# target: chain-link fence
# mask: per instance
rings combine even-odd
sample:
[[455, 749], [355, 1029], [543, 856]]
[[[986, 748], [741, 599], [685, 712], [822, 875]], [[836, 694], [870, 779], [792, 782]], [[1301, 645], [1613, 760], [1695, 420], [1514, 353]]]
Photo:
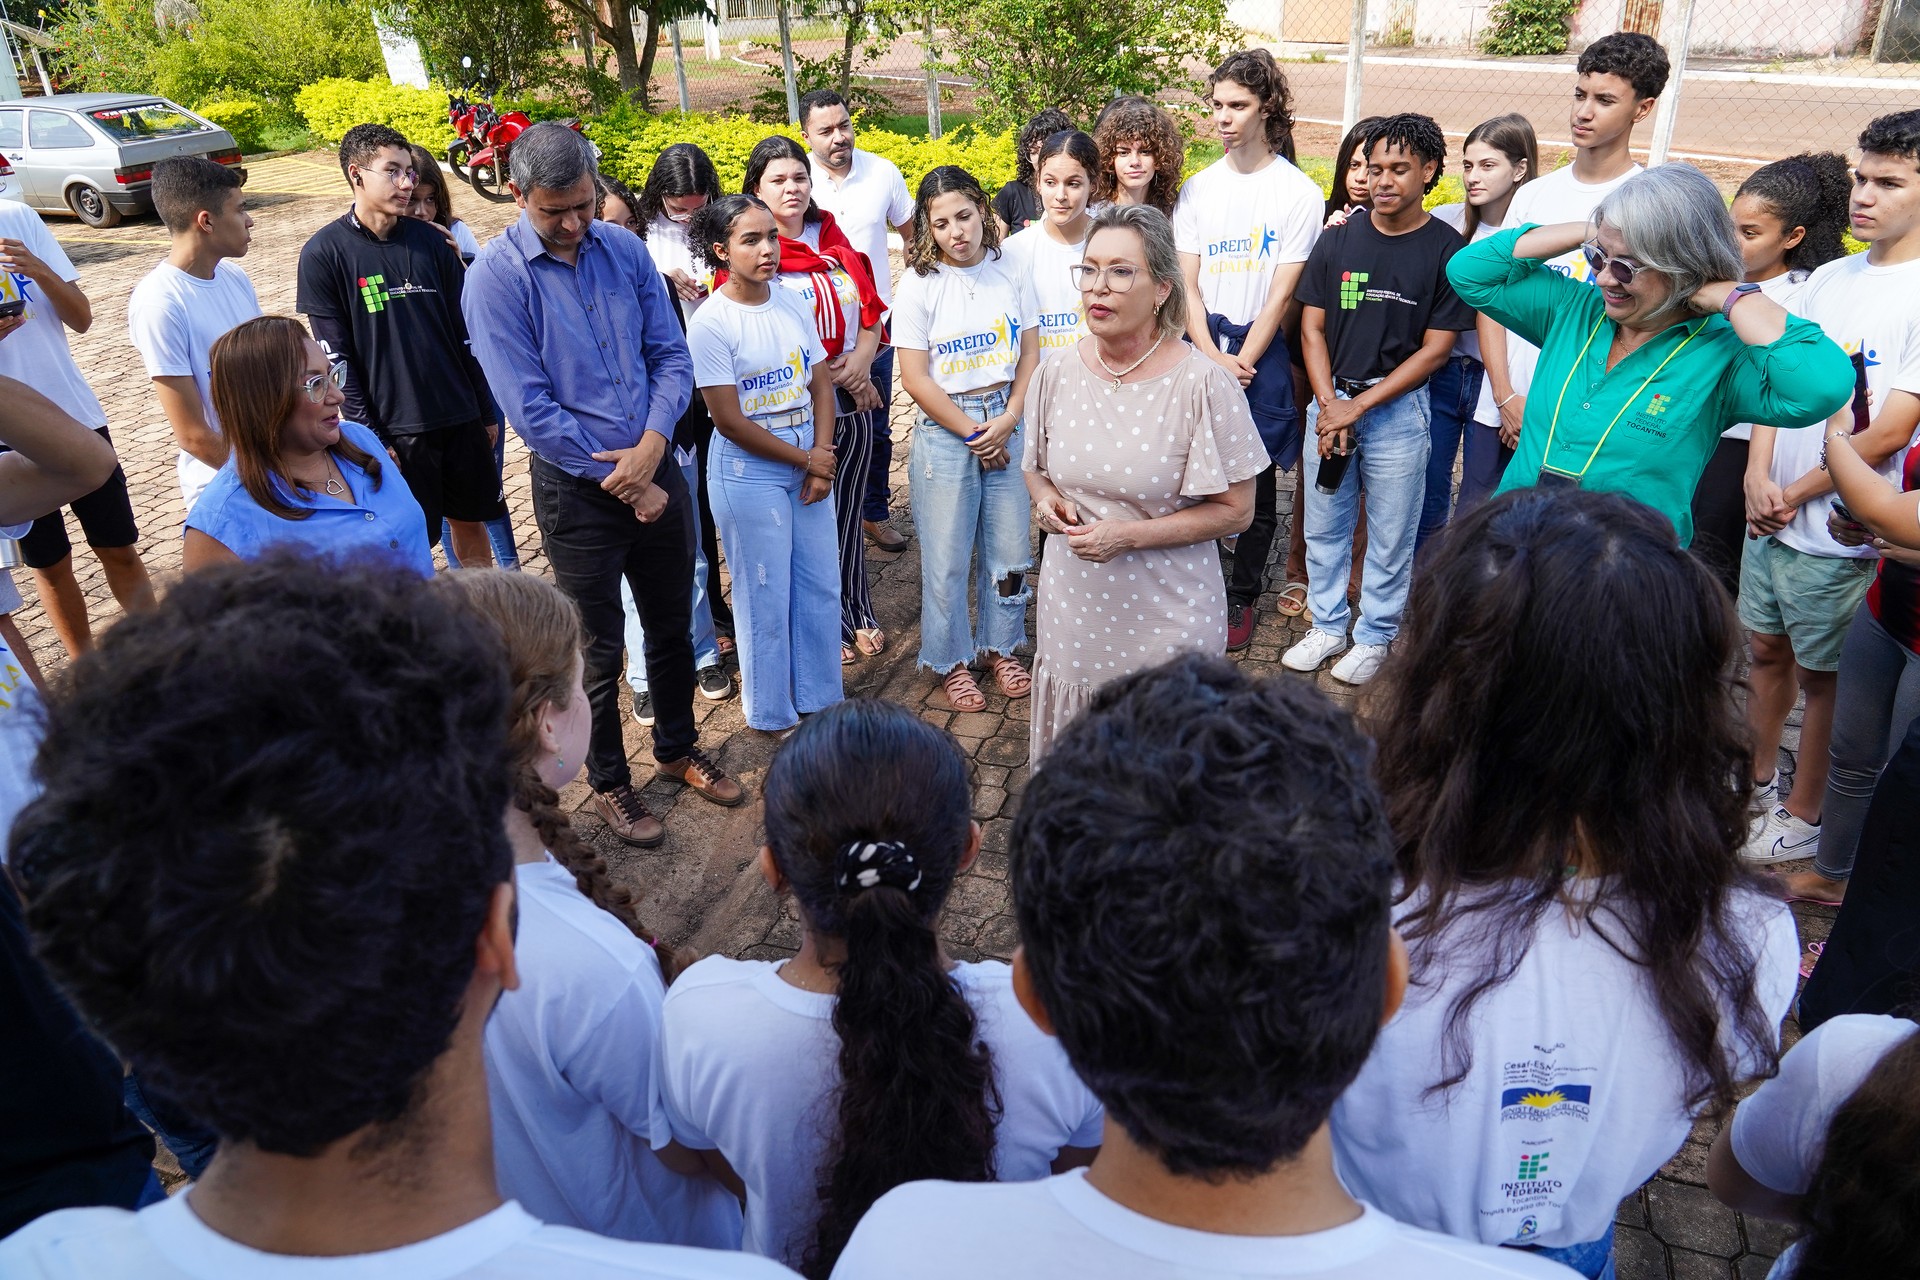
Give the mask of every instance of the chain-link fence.
[[[1510, 0], [1230, 0], [1231, 20], [1283, 59], [1295, 94], [1302, 155], [1330, 155], [1341, 130], [1359, 116], [1412, 109], [1431, 114], [1456, 138], [1489, 117], [1517, 110], [1529, 116], [1548, 151], [1565, 147], [1577, 51], [1601, 35], [1626, 29], [1653, 35], [1667, 47], [1674, 70], [1653, 121], [1635, 133], [1636, 151], [1715, 165], [1760, 162], [1801, 151], [1847, 148], [1869, 118], [1920, 103], [1920, 0]], [[882, 23], [857, 0], [715, 0], [712, 15], [682, 22], [661, 40], [653, 100], [669, 107], [682, 98], [692, 110], [737, 109], [783, 116], [788, 92], [839, 82], [842, 65], [850, 72], [857, 107], [887, 116], [928, 116], [929, 133], [967, 115], [974, 89], [942, 62], [937, 10]]]

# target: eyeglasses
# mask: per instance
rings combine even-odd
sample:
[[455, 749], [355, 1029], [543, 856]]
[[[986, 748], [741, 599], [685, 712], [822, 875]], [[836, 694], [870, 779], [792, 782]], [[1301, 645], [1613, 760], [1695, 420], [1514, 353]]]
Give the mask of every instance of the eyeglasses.
[[1077, 289], [1083, 292], [1090, 292], [1099, 289], [1103, 280], [1107, 288], [1115, 293], [1125, 293], [1133, 287], [1140, 273], [1140, 269], [1132, 265], [1118, 264], [1101, 269], [1083, 262], [1069, 266], [1070, 276]]
[[417, 185], [419, 178], [418, 170], [411, 168], [402, 169], [389, 167], [373, 171], [387, 180], [390, 184], [398, 186], [410, 186]]
[[329, 384], [333, 389], [344, 390], [347, 373], [345, 363], [333, 364], [327, 373], [310, 375], [300, 384], [309, 402], [317, 404], [323, 403], [327, 395]]
[[1601, 249], [1596, 241], [1588, 241], [1581, 246], [1581, 251], [1593, 277], [1598, 281], [1604, 273], [1620, 286], [1630, 286], [1641, 272], [1650, 269], [1644, 265], [1621, 257], [1610, 256]]

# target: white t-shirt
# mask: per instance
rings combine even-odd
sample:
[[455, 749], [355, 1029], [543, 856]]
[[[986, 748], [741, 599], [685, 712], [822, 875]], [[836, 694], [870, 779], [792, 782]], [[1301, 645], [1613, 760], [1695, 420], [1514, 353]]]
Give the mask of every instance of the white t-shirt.
[[1082, 261], [1086, 241], [1071, 245], [1059, 243], [1049, 234], [1043, 217], [1002, 242], [1003, 264], [1014, 278], [1022, 283], [1026, 295], [1023, 305], [1036, 324], [1040, 360], [1073, 347], [1086, 333], [1083, 298], [1070, 273], [1070, 267]]
[[202, 1223], [190, 1209], [190, 1190], [136, 1213], [116, 1208], [67, 1209], [45, 1215], [0, 1243], [0, 1274], [11, 1280], [555, 1280], [715, 1280], [794, 1280], [789, 1270], [744, 1254], [605, 1240], [574, 1229], [544, 1225], [512, 1201], [473, 1221], [429, 1240], [376, 1253], [335, 1257], [291, 1256], [262, 1252], [229, 1239]]
[[[1457, 202], [1434, 207], [1428, 212], [1434, 217], [1444, 222], [1458, 233], [1464, 235], [1466, 204]], [[1470, 328], [1459, 332], [1454, 347], [1454, 353], [1478, 361], [1482, 359], [1482, 352], [1477, 329]], [[1504, 224], [1495, 224], [1482, 220], [1475, 228], [1471, 242], [1477, 242], [1501, 230]]]
[[809, 156], [813, 198], [818, 207], [833, 214], [839, 226], [855, 249], [867, 256], [880, 300], [891, 305], [893, 293], [888, 248], [889, 228], [909, 223], [915, 208], [900, 170], [889, 159], [854, 148], [847, 177], [836, 182], [817, 157]]
[[[0, 270], [0, 302], [26, 300], [25, 322], [0, 342], [0, 374], [17, 380], [37, 390], [86, 427], [98, 429], [108, 423], [103, 407], [73, 359], [65, 326], [40, 287], [23, 274]], [[80, 275], [38, 214], [21, 203], [0, 199], [0, 237], [19, 240], [63, 281], [76, 282]]]
[[[1795, 314], [1800, 314], [1796, 301], [1811, 274], [1801, 270], [1785, 272], [1760, 283], [1760, 292], [1781, 307]], [[1751, 440], [1752, 423], [1738, 423], [1723, 432], [1721, 437], [1728, 439]], [[1824, 436], [1824, 431], [1814, 430], [1817, 436]]]
[[1351, 1223], [1309, 1235], [1271, 1237], [1218, 1234], [1168, 1224], [1121, 1205], [1090, 1185], [1082, 1168], [1043, 1181], [1016, 1184], [917, 1182], [897, 1188], [880, 1199], [859, 1224], [833, 1272], [833, 1280], [1056, 1280], [1073, 1275], [1115, 1280], [1241, 1280], [1247, 1277], [1310, 1277], [1316, 1280], [1477, 1280], [1481, 1278], [1572, 1277], [1573, 1271], [1529, 1254], [1471, 1243], [1402, 1225], [1370, 1205]]
[[[5, 641], [0, 638], [0, 866], [7, 860], [7, 838], [13, 821], [21, 809], [40, 794], [31, 771], [44, 732], [43, 705], [39, 692], [20, 661]], [[9, 530], [0, 527], [0, 535], [26, 532], [24, 527]]]
[[[250, 278], [238, 264], [224, 259], [216, 264], [212, 279], [202, 280], [164, 260], [141, 281], [128, 298], [128, 332], [150, 378], [192, 376], [198, 391], [206, 423], [217, 432], [221, 428], [210, 394], [210, 347], [234, 326], [263, 314]], [[178, 450], [177, 472], [188, 511], [217, 471], [184, 450]]]
[[943, 263], [928, 277], [909, 270], [903, 274], [894, 310], [892, 331], [894, 347], [928, 352], [931, 377], [942, 390], [953, 396], [1010, 381], [1019, 360], [1021, 335], [1033, 326], [1030, 300], [1004, 254], [988, 251], [981, 262], [966, 270]]
[[[1782, 1195], [1801, 1196], [1809, 1190], [1824, 1154], [1824, 1143], [1833, 1118], [1889, 1052], [1920, 1031], [1912, 1020], [1884, 1015], [1851, 1014], [1838, 1016], [1816, 1027], [1782, 1058], [1778, 1075], [1766, 1081], [1736, 1109], [1729, 1142], [1740, 1167], [1752, 1178]], [[1780, 1256], [1770, 1276], [1791, 1276], [1797, 1243]]]
[[[647, 246], [657, 269], [663, 274], [676, 270], [682, 271], [700, 284], [707, 295], [712, 293], [714, 273], [712, 267], [701, 257], [695, 256], [687, 231], [687, 224], [677, 223], [663, 214], [655, 217], [648, 227]], [[669, 285], [669, 291], [681, 308], [683, 318], [690, 322], [694, 314], [706, 300], [706, 295], [691, 301], [683, 300]]]
[[551, 859], [515, 867], [519, 921], [515, 944], [521, 986], [501, 997], [486, 1026], [484, 1046], [493, 1121], [495, 1164], [501, 1191], [543, 1221], [621, 1239], [728, 1249], [738, 1248], [742, 1218], [737, 1200], [716, 1180], [675, 1174], [654, 1153], [673, 1137], [660, 1094], [661, 1006], [667, 989], [654, 951], [580, 892], [571, 873]]
[[[795, 988], [779, 977], [780, 964], [713, 957], [697, 962], [676, 981], [666, 998], [666, 1099], [676, 1138], [691, 1148], [719, 1150], [748, 1188], [743, 1249], [795, 1263], [806, 1250], [818, 1215], [817, 1173], [833, 1127], [839, 1041], [831, 1023], [835, 996]], [[979, 1037], [989, 1048], [1004, 1109], [996, 1130], [995, 1172], [1001, 1182], [1046, 1178], [1061, 1147], [1096, 1147], [1102, 1139], [1103, 1109], [1074, 1073], [1058, 1043], [1040, 1031], [1014, 998], [1009, 965], [992, 961], [955, 964], [952, 974], [978, 1019]]]
[[772, 287], [768, 301], [750, 307], [717, 290], [690, 320], [687, 337], [697, 388], [729, 386], [735, 387], [743, 414], [750, 419], [763, 419], [810, 408], [810, 369], [827, 359], [807, 306], [793, 290]]
[[[1648, 984], [1647, 970], [1624, 959], [1601, 934], [1630, 947], [1627, 927], [1603, 907], [1579, 922], [1567, 911], [1548, 911], [1516, 973], [1473, 1005], [1467, 1037], [1472, 1066], [1464, 1082], [1435, 1096], [1455, 996], [1485, 971], [1488, 962], [1460, 947], [1451, 964], [1441, 960], [1384, 1029], [1360, 1074], [1334, 1107], [1332, 1122], [1337, 1168], [1352, 1193], [1403, 1221], [1483, 1243], [1564, 1247], [1587, 1243], [1611, 1232], [1618, 1202], [1651, 1177], [1683, 1145], [1690, 1131], [1685, 1071]], [[1756, 950], [1755, 993], [1768, 1024], [1776, 1029], [1795, 991], [1800, 947], [1793, 919], [1784, 902], [1742, 889], [1728, 902], [1732, 933]], [[1572, 882], [1592, 894], [1597, 882]]]
[[[843, 337], [842, 352], [851, 352], [857, 343], [861, 328], [861, 306], [858, 286], [849, 273], [836, 265], [827, 271], [840, 308]], [[775, 288], [788, 292], [800, 300], [804, 312], [818, 331], [816, 312], [818, 293], [815, 273], [782, 271], [774, 279]]]
[[1276, 155], [1270, 164], [1248, 175], [1235, 171], [1223, 157], [1185, 182], [1171, 218], [1178, 252], [1199, 257], [1199, 292], [1207, 310], [1235, 324], [1249, 324], [1265, 306], [1274, 270], [1281, 265], [1306, 262], [1321, 230], [1326, 199], [1317, 184], [1284, 158]]
[[[1820, 324], [1825, 334], [1850, 354], [1865, 351], [1870, 413], [1877, 416], [1894, 390], [1920, 394], [1920, 261], [1876, 268], [1864, 252], [1828, 262], [1816, 270], [1794, 298], [1793, 312]], [[1792, 522], [1774, 536], [1797, 551], [1818, 556], [1868, 558], [1878, 555], [1871, 546], [1848, 548], [1833, 540], [1826, 527], [1834, 496], [1830, 494], [1802, 505]], [[1809, 428], [1777, 431], [1770, 474], [1776, 483], [1786, 484], [1818, 467], [1826, 428], [1822, 423]], [[1898, 488], [1907, 450], [1897, 450], [1876, 470]]]
[[[1503, 226], [1511, 228], [1529, 224], [1547, 225], [1586, 221], [1605, 197], [1644, 168], [1637, 164], [1618, 178], [1594, 185], [1575, 181], [1571, 164], [1522, 185], [1515, 191]], [[1513, 390], [1523, 396], [1528, 393], [1539, 352], [1537, 347], [1508, 330], [1507, 357], [1509, 377]], [[1579, 282], [1589, 280], [1591, 273], [1579, 248], [1547, 261], [1546, 265]], [[1501, 420], [1490, 380], [1484, 380], [1474, 420], [1495, 427]]]
[[479, 255], [481, 246], [470, 226], [463, 220], [456, 219], [449, 229], [459, 252], [466, 261], [470, 262]]

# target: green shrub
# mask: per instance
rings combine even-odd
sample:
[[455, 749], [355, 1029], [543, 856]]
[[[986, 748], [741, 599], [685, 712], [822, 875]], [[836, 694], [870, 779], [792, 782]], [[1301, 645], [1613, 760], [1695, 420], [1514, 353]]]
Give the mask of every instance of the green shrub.
[[192, 108], [196, 113], [232, 134], [241, 151], [250, 154], [267, 150], [265, 134], [270, 122], [270, 106], [258, 97], [237, 96], [202, 104]]
[[1499, 56], [1551, 55], [1566, 52], [1572, 20], [1583, 0], [1500, 0], [1491, 10], [1487, 29], [1481, 43], [1482, 52]]
[[300, 90], [295, 99], [296, 107], [309, 128], [323, 142], [335, 146], [348, 129], [360, 123], [387, 124], [437, 155], [456, 137], [447, 117], [447, 94], [443, 89], [400, 86], [377, 80], [353, 80], [336, 78], [319, 81]]

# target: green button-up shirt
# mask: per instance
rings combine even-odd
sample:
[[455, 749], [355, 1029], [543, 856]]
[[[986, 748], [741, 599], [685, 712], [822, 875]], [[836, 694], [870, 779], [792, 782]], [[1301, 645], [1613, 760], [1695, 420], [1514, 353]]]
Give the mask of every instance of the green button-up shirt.
[[1543, 467], [1577, 477], [1583, 488], [1622, 492], [1661, 511], [1673, 522], [1683, 546], [1692, 540], [1692, 494], [1722, 432], [1743, 421], [1794, 429], [1822, 422], [1850, 401], [1854, 378], [1848, 356], [1811, 321], [1790, 316], [1781, 339], [1763, 346], [1747, 345], [1721, 315], [1697, 317], [1669, 328], [1607, 370], [1606, 362], [1614, 331], [1598, 287], [1571, 279], [1536, 259], [1515, 257], [1512, 247], [1531, 225], [1499, 232], [1458, 252], [1449, 263], [1448, 275], [1459, 297], [1540, 348], [1517, 449], [1497, 492], [1534, 485]]

